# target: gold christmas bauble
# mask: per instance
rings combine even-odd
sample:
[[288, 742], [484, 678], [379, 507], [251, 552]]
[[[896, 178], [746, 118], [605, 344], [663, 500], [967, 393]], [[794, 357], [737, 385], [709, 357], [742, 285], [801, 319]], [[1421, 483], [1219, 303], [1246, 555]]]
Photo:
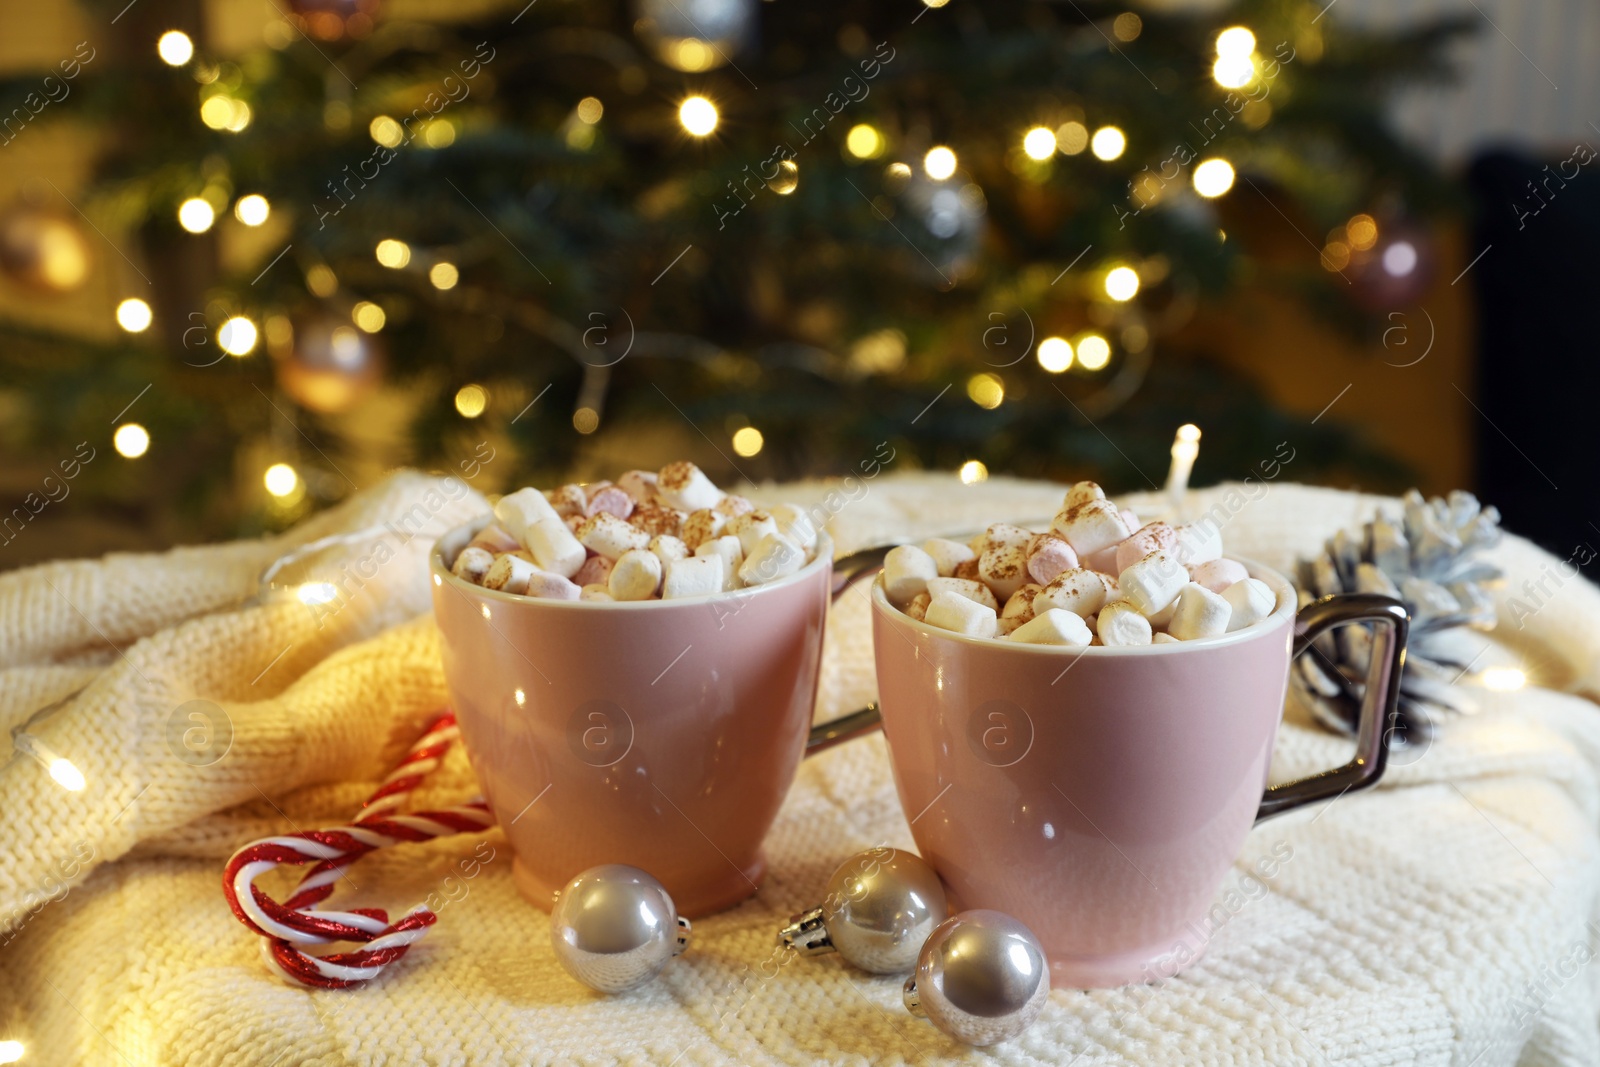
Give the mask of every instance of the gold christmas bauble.
[[80, 288], [86, 280], [91, 266], [90, 250], [82, 229], [77, 220], [65, 214], [21, 204], [13, 207], [0, 216], [0, 270], [17, 282], [39, 292], [61, 294]]
[[292, 324], [292, 341], [274, 350], [276, 374], [279, 384], [297, 404], [311, 411], [333, 415], [348, 410], [372, 392], [382, 380], [384, 352], [378, 339], [355, 328], [346, 321], [326, 316], [315, 316]]

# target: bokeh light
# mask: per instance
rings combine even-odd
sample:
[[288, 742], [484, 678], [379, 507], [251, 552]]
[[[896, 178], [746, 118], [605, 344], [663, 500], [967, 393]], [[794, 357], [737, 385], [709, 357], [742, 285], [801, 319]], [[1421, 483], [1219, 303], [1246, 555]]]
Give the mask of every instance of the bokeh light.
[[177, 67], [188, 63], [194, 53], [194, 47], [191, 38], [180, 30], [171, 30], [162, 34], [157, 43], [157, 51], [160, 58], [169, 65]]
[[1093, 153], [1101, 161], [1113, 161], [1122, 155], [1126, 147], [1126, 136], [1117, 126], [1105, 126], [1096, 130], [1089, 144]]
[[294, 493], [300, 482], [299, 476], [293, 467], [286, 463], [274, 463], [265, 470], [263, 477], [263, 483], [267, 491], [272, 495], [280, 498], [289, 496]]
[[759, 430], [752, 426], [747, 426], [739, 429], [732, 436], [732, 447], [739, 456], [748, 458], [759, 454], [764, 446], [764, 436]]
[[1023, 138], [1023, 152], [1031, 159], [1038, 161], [1047, 160], [1055, 154], [1057, 148], [1056, 133], [1047, 127], [1039, 126], [1029, 130]]
[[399, 269], [405, 267], [411, 260], [411, 249], [406, 243], [397, 239], [387, 238], [380, 241], [375, 248], [375, 257], [380, 264], [391, 269]]
[[235, 204], [234, 213], [238, 220], [248, 226], [261, 226], [270, 217], [270, 202], [261, 194], [250, 194], [239, 199]]
[[710, 135], [717, 127], [719, 120], [719, 114], [714, 104], [706, 96], [689, 96], [679, 107], [678, 115], [680, 123], [687, 132], [696, 137], [704, 137]]
[[988, 476], [988, 469], [982, 461], [975, 459], [971, 459], [962, 464], [958, 472], [958, 476], [963, 484], [974, 484], [985, 481]]
[[1053, 374], [1061, 373], [1070, 368], [1074, 357], [1072, 346], [1066, 339], [1056, 336], [1050, 336], [1040, 341], [1036, 354], [1037, 361], [1044, 370]]
[[942, 181], [951, 177], [957, 168], [957, 156], [951, 149], [945, 146], [936, 146], [927, 152], [923, 161], [924, 172], [935, 181]]
[[146, 454], [150, 444], [150, 437], [147, 430], [141, 424], [129, 422], [118, 427], [113, 436], [113, 444], [116, 451], [125, 458], [134, 459]]
[[1111, 351], [1109, 344], [1104, 337], [1095, 333], [1090, 333], [1081, 337], [1076, 344], [1076, 358], [1080, 366], [1089, 371], [1096, 371], [1102, 369], [1109, 363]]
[[146, 302], [137, 298], [129, 298], [120, 302], [116, 309], [116, 321], [121, 328], [130, 333], [141, 333], [151, 325], [153, 318], [152, 310]]
[[437, 289], [446, 290], [454, 288], [459, 280], [459, 271], [455, 264], [447, 261], [441, 261], [434, 264], [429, 271], [429, 280]]
[[215, 220], [215, 211], [209, 202], [199, 197], [194, 197], [185, 200], [180, 204], [177, 217], [181, 226], [187, 231], [194, 234], [204, 233], [211, 228]]
[[970, 399], [979, 406], [991, 410], [1000, 406], [1004, 399], [1005, 392], [1003, 383], [998, 376], [988, 373], [979, 373], [968, 379], [967, 392]]
[[454, 404], [458, 413], [469, 419], [477, 418], [486, 410], [488, 398], [487, 390], [479, 384], [469, 384], [461, 387], [455, 395]]
[[885, 138], [873, 125], [862, 123], [852, 127], [847, 134], [845, 144], [847, 151], [854, 157], [860, 159], [874, 159], [880, 157], [886, 146]]
[[237, 357], [247, 356], [255, 347], [258, 339], [258, 331], [256, 326], [248, 317], [236, 316], [226, 320], [218, 330], [217, 335], [218, 345], [228, 354]]
[[1192, 179], [1193, 185], [1197, 193], [1203, 197], [1212, 198], [1220, 196], [1229, 191], [1234, 184], [1235, 174], [1234, 167], [1226, 160], [1218, 157], [1205, 160], [1196, 166]]
[[1109, 271], [1105, 279], [1104, 286], [1107, 296], [1118, 302], [1124, 302], [1133, 298], [1139, 290], [1140, 280], [1136, 271], [1129, 266], [1119, 266]]

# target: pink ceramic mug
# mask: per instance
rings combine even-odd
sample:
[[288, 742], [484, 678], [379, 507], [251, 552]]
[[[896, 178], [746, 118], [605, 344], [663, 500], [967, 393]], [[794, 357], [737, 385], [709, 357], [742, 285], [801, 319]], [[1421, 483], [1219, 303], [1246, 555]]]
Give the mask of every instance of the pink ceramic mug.
[[[1405, 607], [1391, 598], [1361, 595], [1326, 598], [1295, 614], [1296, 594], [1285, 578], [1262, 566], [1246, 565], [1277, 594], [1276, 611], [1254, 627], [1213, 638], [1135, 648], [1068, 649], [967, 638], [912, 619], [887, 602], [881, 581], [873, 586], [873, 628], [881, 709], [899, 796], [920, 851], [946, 882], [952, 912], [976, 908], [1000, 910], [1024, 922], [1045, 946], [1056, 987], [1105, 987], [1169, 977], [1204, 953], [1206, 915], [1251, 826], [1262, 817], [1374, 783], [1383, 773], [1407, 635]], [[1348, 622], [1376, 623], [1356, 755], [1345, 767], [1264, 791], [1292, 659], [1328, 628]]]
[[492, 516], [484, 516], [441, 537], [430, 558], [435, 614], [441, 635], [444, 670], [468, 754], [484, 792], [513, 849], [513, 878], [522, 894], [548, 911], [554, 893], [587, 867], [617, 862], [645, 869], [664, 884], [681, 914], [692, 918], [734, 905], [755, 892], [766, 868], [760, 845], [787, 792], [801, 756], [877, 727], [874, 708], [811, 729], [829, 597], [876, 566], [883, 549], [832, 563], [832, 541], [819, 535], [816, 558], [795, 575], [736, 593], [663, 602], [603, 603], [541, 600], [485, 589], [450, 574], [448, 564]]

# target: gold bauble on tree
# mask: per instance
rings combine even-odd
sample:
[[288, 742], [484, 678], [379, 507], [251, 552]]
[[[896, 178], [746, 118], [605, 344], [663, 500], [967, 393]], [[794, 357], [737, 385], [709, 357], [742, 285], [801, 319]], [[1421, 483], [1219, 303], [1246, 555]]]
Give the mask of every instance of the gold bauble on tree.
[[320, 314], [294, 320], [273, 342], [274, 367], [279, 385], [298, 405], [315, 412], [333, 415], [350, 409], [371, 393], [381, 381], [385, 359], [382, 345], [376, 336], [359, 331], [346, 320]]
[[87, 279], [91, 263], [88, 242], [78, 221], [64, 213], [20, 203], [6, 210], [0, 217], [0, 269], [13, 280], [35, 291], [53, 294], [63, 294], [80, 288]]

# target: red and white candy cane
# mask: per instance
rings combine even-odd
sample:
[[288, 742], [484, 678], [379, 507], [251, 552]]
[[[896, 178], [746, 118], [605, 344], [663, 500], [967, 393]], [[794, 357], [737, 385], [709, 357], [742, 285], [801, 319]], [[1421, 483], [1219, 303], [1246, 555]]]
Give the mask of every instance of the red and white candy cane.
[[[382, 909], [359, 908], [346, 911], [318, 911], [315, 906], [327, 898], [346, 868], [367, 853], [403, 842], [418, 842], [457, 833], [480, 832], [492, 826], [495, 819], [482, 799], [458, 807], [407, 814], [391, 814], [438, 764], [459, 733], [453, 713], [444, 712], [429, 723], [424, 735], [366, 802], [350, 825], [264, 838], [238, 849], [226, 866], [222, 887], [231, 909], [243, 924], [266, 939], [262, 951], [268, 965], [285, 978], [316, 988], [347, 988], [367, 982], [407, 951], [437, 919], [432, 910], [421, 904], [392, 924]], [[256, 878], [279, 865], [313, 863], [292, 897], [280, 904], [253, 884]], [[358, 951], [314, 956], [295, 946], [338, 941], [363, 943]]]

